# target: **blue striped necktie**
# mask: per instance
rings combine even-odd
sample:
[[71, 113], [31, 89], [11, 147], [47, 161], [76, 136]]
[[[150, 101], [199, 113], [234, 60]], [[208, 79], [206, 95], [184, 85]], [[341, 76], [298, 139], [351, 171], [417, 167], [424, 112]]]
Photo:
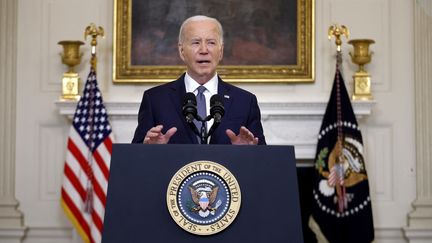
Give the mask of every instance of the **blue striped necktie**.
[[[198, 92], [196, 97], [197, 99], [197, 107], [198, 115], [203, 119], [205, 119], [206, 115], [206, 102], [204, 93], [206, 89], [206, 88], [202, 85], [197, 88]], [[194, 121], [196, 126], [199, 132], [200, 131], [201, 131], [202, 122], [195, 120]], [[205, 126], [207, 125], [205, 124], [204, 124]]]

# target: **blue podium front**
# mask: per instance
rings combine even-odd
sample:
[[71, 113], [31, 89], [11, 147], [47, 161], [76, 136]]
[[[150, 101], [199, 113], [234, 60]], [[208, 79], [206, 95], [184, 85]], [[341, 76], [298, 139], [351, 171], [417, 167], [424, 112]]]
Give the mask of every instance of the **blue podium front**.
[[[213, 243], [217, 242], [280, 243], [284, 242], [303, 243], [296, 169], [293, 146], [244, 146], [222, 145], [154, 145], [132, 144], [114, 144], [111, 164], [102, 243], [150, 242], [155, 243]], [[229, 180], [219, 185], [206, 184], [208, 180], [198, 178], [202, 174], [197, 174], [192, 170], [200, 165], [202, 161], [207, 169], [215, 162], [214, 173], [203, 173], [213, 175], [215, 182]], [[190, 195], [191, 201], [183, 200], [178, 196], [176, 201], [168, 198], [176, 189]], [[199, 231], [212, 231], [219, 226], [224, 227], [220, 232], [207, 235]], [[241, 196], [241, 203], [238, 209], [231, 210], [237, 200], [235, 196]], [[235, 179], [240, 193], [236, 193], [236, 187], [232, 186], [231, 174]], [[219, 180], [217, 174], [220, 168], [228, 170], [231, 175], [221, 172]], [[235, 219], [228, 222], [231, 216], [230, 212], [235, 212]], [[179, 213], [180, 220], [176, 221], [173, 215]], [[228, 208], [223, 215], [217, 216], [224, 208]], [[186, 174], [198, 179], [194, 183]], [[223, 196], [219, 200], [214, 191]], [[197, 217], [191, 216], [196, 212]], [[188, 167], [191, 162], [193, 167]], [[227, 221], [229, 226], [224, 226]], [[227, 191], [223, 191], [224, 186]]]

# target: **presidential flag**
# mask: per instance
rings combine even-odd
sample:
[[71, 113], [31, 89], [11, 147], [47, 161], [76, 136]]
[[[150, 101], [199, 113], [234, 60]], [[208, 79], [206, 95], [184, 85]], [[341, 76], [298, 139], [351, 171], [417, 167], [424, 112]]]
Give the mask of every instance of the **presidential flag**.
[[333, 86], [330, 97], [318, 136], [318, 141], [315, 159], [315, 179], [313, 190], [312, 215], [326, 239], [331, 243], [364, 243], [374, 241], [374, 230], [371, 205], [371, 199], [369, 193], [368, 177], [366, 171], [364, 156], [364, 150], [361, 132], [356, 119], [339, 67], [338, 60]]
[[85, 242], [92, 243], [101, 242], [104, 215], [106, 200], [107, 187], [112, 149], [113, 137], [111, 127], [108, 120], [108, 115], [105, 107], [103, 103], [102, 96], [97, 83], [95, 70], [91, 67], [85, 86], [83, 94], [77, 105], [73, 119], [67, 144], [66, 159], [64, 169], [64, 181], [61, 190], [61, 203], [65, 212]]

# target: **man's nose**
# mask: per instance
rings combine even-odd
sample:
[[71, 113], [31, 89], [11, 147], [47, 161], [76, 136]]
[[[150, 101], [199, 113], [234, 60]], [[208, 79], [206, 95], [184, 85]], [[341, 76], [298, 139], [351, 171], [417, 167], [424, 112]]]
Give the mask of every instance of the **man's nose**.
[[199, 50], [201, 54], [205, 54], [208, 53], [208, 48], [206, 43], [202, 43], [200, 46], [200, 49]]

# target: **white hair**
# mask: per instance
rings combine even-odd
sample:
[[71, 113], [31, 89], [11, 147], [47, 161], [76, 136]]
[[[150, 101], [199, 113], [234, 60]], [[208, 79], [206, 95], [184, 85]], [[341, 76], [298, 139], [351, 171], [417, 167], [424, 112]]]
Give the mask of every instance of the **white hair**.
[[178, 41], [179, 44], [183, 43], [184, 39], [184, 28], [186, 25], [187, 24], [191, 22], [208, 21], [212, 21], [216, 23], [219, 36], [221, 44], [222, 42], [223, 44], [223, 29], [221, 24], [217, 19], [202, 15], [198, 15], [190, 17], [183, 22], [180, 28], [179, 34]]

